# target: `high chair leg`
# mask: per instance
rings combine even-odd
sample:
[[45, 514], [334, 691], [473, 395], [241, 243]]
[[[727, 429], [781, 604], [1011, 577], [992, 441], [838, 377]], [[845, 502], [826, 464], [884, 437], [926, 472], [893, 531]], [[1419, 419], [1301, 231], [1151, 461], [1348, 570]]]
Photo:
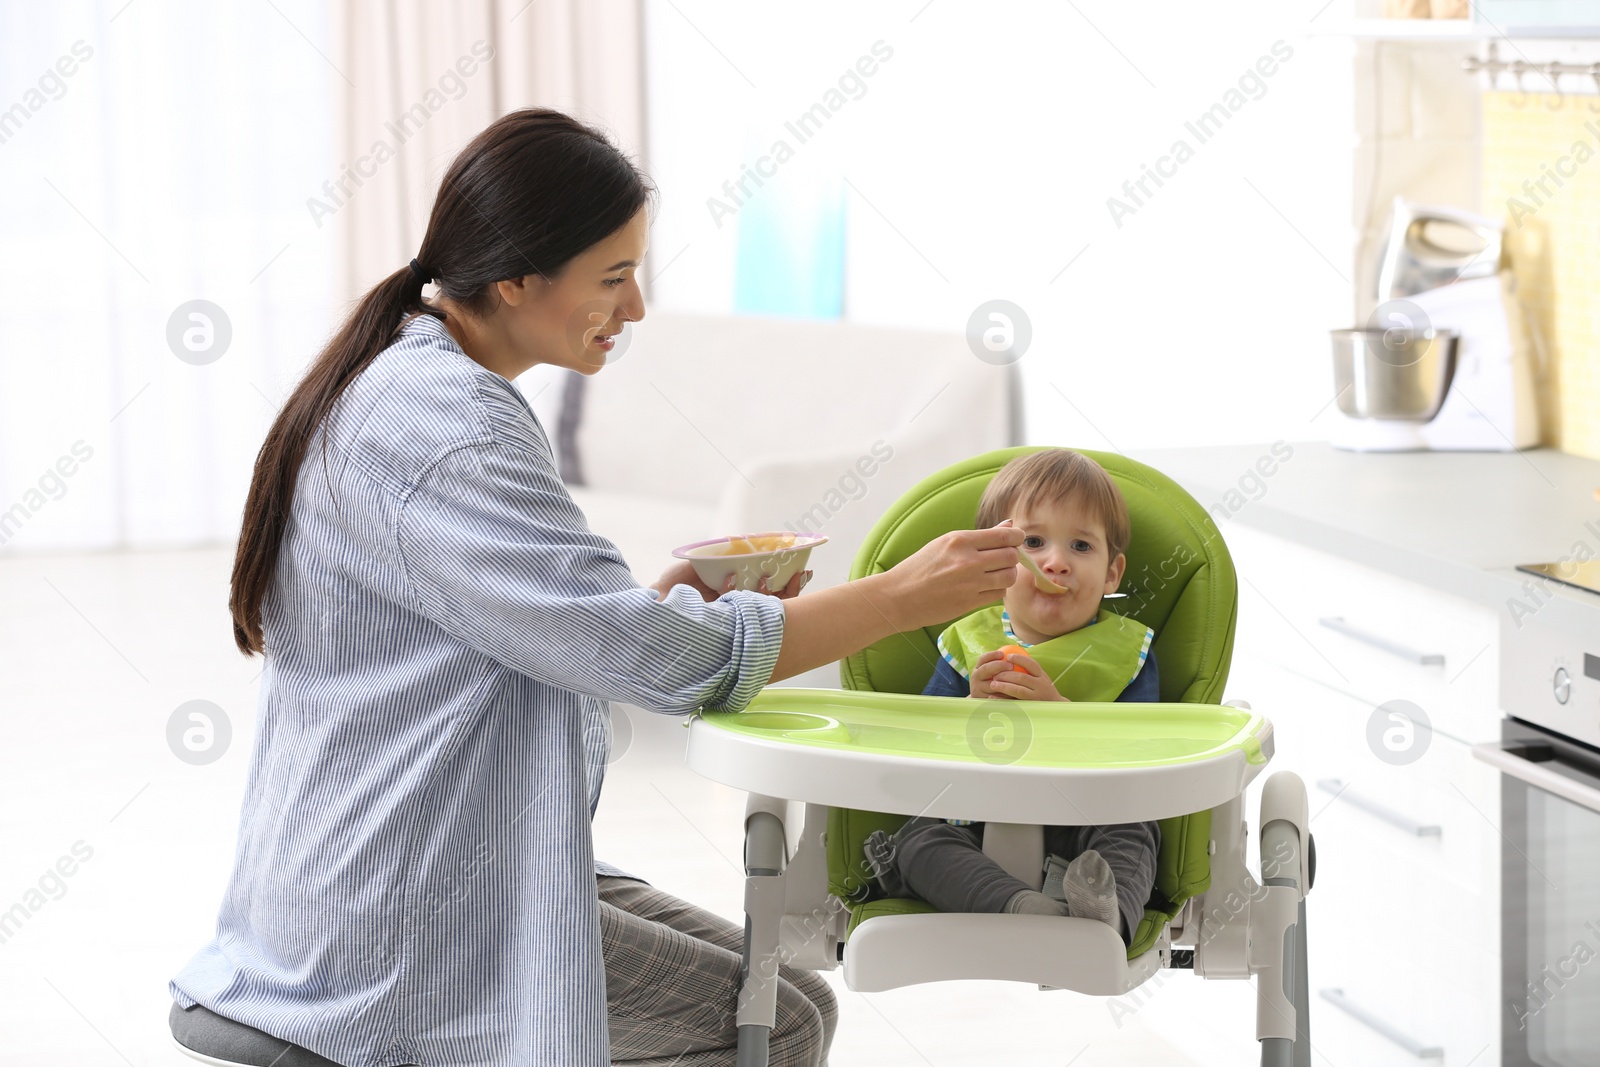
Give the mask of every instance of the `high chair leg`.
[[1306, 842], [1308, 815], [1304, 783], [1292, 772], [1280, 772], [1268, 779], [1261, 798], [1261, 899], [1251, 907], [1251, 971], [1255, 977], [1258, 997], [1257, 1028], [1263, 1067], [1308, 1067], [1310, 1058], [1305, 917], [1309, 864]]
[[1311, 1067], [1311, 1044], [1309, 1038], [1309, 989], [1306, 924], [1306, 899], [1302, 897], [1299, 906], [1296, 928], [1296, 970], [1294, 1003], [1297, 1019], [1293, 1067]]
[[784, 871], [787, 859], [786, 831], [782, 820], [773, 807], [785, 803], [751, 794], [747, 808], [745, 848], [745, 938], [741, 979], [735, 1010], [738, 1035], [736, 1067], [768, 1067], [770, 1031], [775, 1022], [780, 963], [780, 934], [784, 905]]

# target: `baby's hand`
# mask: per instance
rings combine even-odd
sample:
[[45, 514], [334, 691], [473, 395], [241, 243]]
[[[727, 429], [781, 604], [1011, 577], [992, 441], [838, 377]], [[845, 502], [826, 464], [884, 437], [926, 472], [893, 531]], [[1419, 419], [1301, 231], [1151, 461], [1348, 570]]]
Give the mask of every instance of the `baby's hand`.
[[969, 682], [970, 687], [969, 696], [976, 699], [983, 699], [1002, 696], [997, 692], [991, 691], [990, 681], [995, 675], [1010, 670], [1010, 664], [998, 650], [992, 650], [981, 655], [970, 673]]
[[1033, 700], [1064, 700], [1038, 663], [1025, 653], [1012, 653], [1009, 657], [999, 649], [982, 654], [971, 672], [970, 695], [975, 698], [1003, 698]]

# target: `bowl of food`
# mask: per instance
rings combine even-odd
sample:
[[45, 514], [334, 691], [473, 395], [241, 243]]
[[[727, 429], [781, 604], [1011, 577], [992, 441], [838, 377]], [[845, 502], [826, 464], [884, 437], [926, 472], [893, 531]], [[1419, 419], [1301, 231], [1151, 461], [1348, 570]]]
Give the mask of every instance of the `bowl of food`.
[[825, 536], [800, 534], [787, 531], [777, 531], [728, 536], [688, 544], [673, 550], [672, 555], [690, 562], [702, 582], [712, 589], [721, 591], [732, 574], [734, 590], [755, 590], [762, 578], [766, 578], [768, 592], [776, 593], [785, 588], [793, 575], [804, 569], [812, 549], [828, 540]]

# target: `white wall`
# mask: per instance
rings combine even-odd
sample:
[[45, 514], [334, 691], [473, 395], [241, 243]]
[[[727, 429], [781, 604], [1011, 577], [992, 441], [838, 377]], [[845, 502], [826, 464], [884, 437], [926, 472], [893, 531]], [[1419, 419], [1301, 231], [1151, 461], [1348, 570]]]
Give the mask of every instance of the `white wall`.
[[[879, 39], [894, 54], [770, 182], [777, 184], [838, 165], [849, 180], [845, 316], [859, 321], [961, 330], [978, 303], [1000, 297], [1023, 307], [1033, 324], [1033, 346], [1023, 358], [1029, 441], [1112, 449], [1326, 437], [1332, 392], [1325, 330], [1351, 324], [1352, 45], [1342, 38], [1304, 36], [1308, 18], [1331, 22], [1348, 13], [1342, 0], [1317, 15], [1317, 5], [1062, 2], [958, 3], [952, 0], [757, 6], [720, 0], [647, 0], [651, 168], [664, 196], [651, 247], [655, 307], [725, 313], [731, 306], [736, 225], [716, 226], [705, 203], [752, 158], [749, 146], [786, 136], [783, 123], [816, 102]], [[1204, 145], [1185, 129], [1281, 39], [1293, 53]], [[1182, 137], [1195, 153], [1119, 227], [1108, 212], [1107, 200]]]

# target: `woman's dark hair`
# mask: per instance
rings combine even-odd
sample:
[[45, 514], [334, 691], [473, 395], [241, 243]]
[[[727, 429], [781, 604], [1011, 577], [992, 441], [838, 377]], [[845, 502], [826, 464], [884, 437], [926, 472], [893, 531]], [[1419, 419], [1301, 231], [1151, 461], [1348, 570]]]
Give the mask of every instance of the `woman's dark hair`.
[[453, 161], [441, 182], [417, 258], [421, 271], [404, 264], [365, 295], [312, 364], [276, 418], [257, 456], [232, 571], [230, 603], [236, 645], [246, 654], [264, 652], [262, 610], [289, 517], [295, 484], [308, 444], [347, 386], [396, 338], [403, 323], [418, 313], [445, 316], [422, 300], [424, 276], [431, 276], [441, 293], [474, 315], [487, 316], [497, 303], [495, 282], [535, 274], [554, 279], [572, 259], [625, 226], [655, 194], [649, 179], [600, 132], [555, 109], [523, 109], [501, 117], [476, 136]]

